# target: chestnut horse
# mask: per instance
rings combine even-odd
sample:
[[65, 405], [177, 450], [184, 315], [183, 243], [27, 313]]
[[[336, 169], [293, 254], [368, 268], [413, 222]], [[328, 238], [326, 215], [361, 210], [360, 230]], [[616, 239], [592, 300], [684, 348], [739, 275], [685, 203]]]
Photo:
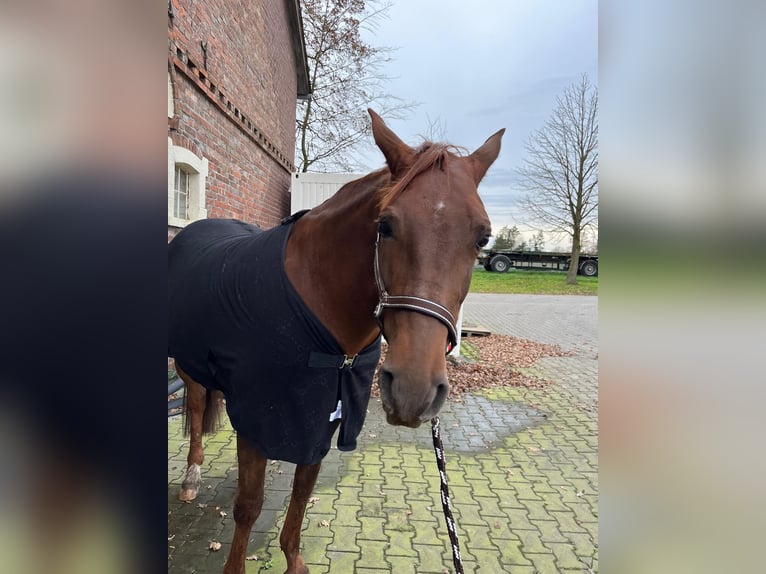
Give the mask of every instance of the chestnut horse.
[[[189, 502], [197, 496], [203, 459], [202, 434], [213, 429], [223, 391], [231, 422], [237, 432], [238, 490], [234, 507], [235, 533], [223, 574], [244, 574], [248, 535], [263, 505], [265, 468], [269, 457], [296, 462], [292, 494], [280, 540], [290, 574], [309, 572], [298, 550], [305, 509], [331, 438], [339, 427], [338, 448], [351, 450], [363, 422], [383, 331], [389, 346], [379, 377], [383, 408], [389, 423], [415, 428], [437, 414], [449, 393], [444, 350], [454, 344], [457, 313], [468, 291], [474, 261], [491, 234], [490, 222], [476, 188], [498, 155], [504, 129], [497, 132], [469, 156], [451, 146], [427, 142], [416, 149], [407, 145], [370, 109], [374, 141], [385, 156], [387, 167], [345, 185], [331, 198], [309, 212], [288, 218], [274, 243], [283, 245], [275, 260], [253, 250], [270, 233], [232, 220], [207, 220], [187, 226], [169, 246], [170, 292], [169, 356], [175, 356], [178, 373], [185, 383], [187, 428], [191, 437], [187, 473], [178, 497]], [[279, 284], [300, 299], [270, 324], [257, 307], [269, 306], [267, 287], [260, 284], [270, 277], [287, 276]], [[289, 324], [308, 323], [312, 332], [326, 331], [329, 348], [313, 349], [287, 334]], [[315, 367], [310, 391], [293, 389], [291, 359]], [[220, 252], [218, 267], [195, 267], [193, 261]], [[259, 348], [282, 336], [287, 337], [258, 363]], [[329, 398], [315, 398], [314, 388], [328, 385]], [[207, 299], [230, 288], [213, 309]], [[242, 334], [262, 332], [261, 339], [241, 342]], [[286, 405], [279, 401], [280, 394], [289, 397]], [[239, 376], [250, 367], [255, 374]]]

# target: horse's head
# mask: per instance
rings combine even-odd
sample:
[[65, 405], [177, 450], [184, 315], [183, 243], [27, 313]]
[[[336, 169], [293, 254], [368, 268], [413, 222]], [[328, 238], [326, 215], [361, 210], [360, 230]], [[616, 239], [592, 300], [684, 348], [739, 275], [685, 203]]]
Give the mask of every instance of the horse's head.
[[490, 222], [477, 191], [477, 185], [498, 155], [504, 130], [500, 130], [469, 156], [460, 156], [453, 147], [428, 142], [416, 150], [404, 144], [371, 109], [373, 138], [385, 156], [391, 175], [391, 184], [382, 190], [379, 200], [377, 260], [379, 290], [384, 292], [380, 316], [388, 346], [387, 356], [379, 375], [382, 400], [388, 423], [415, 427], [437, 414], [449, 393], [445, 354], [450, 335], [449, 322], [455, 329], [460, 306], [467, 294], [475, 261], [480, 249], [487, 243], [491, 230]]

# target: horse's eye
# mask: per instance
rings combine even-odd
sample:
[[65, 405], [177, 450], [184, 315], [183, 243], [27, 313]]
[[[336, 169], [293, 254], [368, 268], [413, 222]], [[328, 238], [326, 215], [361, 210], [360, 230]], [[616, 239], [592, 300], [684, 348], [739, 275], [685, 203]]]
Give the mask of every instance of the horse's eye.
[[489, 240], [489, 236], [485, 236], [480, 239], [476, 242], [477, 247], [482, 248], [486, 246], [488, 244]]
[[393, 236], [393, 230], [390, 223], [387, 219], [380, 219], [378, 223], [378, 231], [381, 236], [389, 238]]

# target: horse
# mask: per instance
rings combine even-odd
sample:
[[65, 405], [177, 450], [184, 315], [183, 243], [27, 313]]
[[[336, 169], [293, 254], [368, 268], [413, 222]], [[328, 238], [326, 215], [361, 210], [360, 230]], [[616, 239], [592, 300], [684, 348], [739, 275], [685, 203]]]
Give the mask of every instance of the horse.
[[456, 341], [455, 318], [467, 293], [476, 256], [492, 234], [490, 222], [476, 188], [499, 153], [504, 129], [499, 130], [471, 154], [451, 145], [426, 141], [416, 149], [406, 144], [370, 109], [372, 137], [385, 158], [386, 166], [347, 184], [317, 208], [287, 217], [280, 225], [265, 231], [236, 220], [203, 220], [188, 225], [169, 244], [169, 354], [185, 387], [186, 429], [190, 437], [187, 471], [177, 497], [188, 502], [198, 496], [203, 458], [202, 435], [215, 429], [224, 395], [229, 419], [237, 434], [238, 486], [234, 507], [235, 532], [223, 574], [244, 574], [247, 540], [264, 502], [264, 478], [268, 458], [296, 463], [291, 499], [279, 541], [287, 563], [286, 574], [305, 574], [309, 571], [299, 551], [302, 520], [323, 459], [337, 430], [337, 448], [352, 451], [363, 424], [383, 336], [389, 348], [378, 375], [383, 409], [389, 424], [415, 428], [438, 414], [449, 393], [445, 357]]

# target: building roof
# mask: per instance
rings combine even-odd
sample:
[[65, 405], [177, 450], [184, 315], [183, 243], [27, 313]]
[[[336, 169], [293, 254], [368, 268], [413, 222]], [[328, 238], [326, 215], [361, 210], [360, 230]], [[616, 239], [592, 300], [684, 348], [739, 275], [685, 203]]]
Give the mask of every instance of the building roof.
[[297, 97], [300, 99], [306, 99], [310, 98], [312, 92], [311, 88], [304, 34], [302, 17], [300, 5], [300, 0], [285, 0], [288, 17], [291, 33], [291, 37], [296, 64], [297, 86]]

